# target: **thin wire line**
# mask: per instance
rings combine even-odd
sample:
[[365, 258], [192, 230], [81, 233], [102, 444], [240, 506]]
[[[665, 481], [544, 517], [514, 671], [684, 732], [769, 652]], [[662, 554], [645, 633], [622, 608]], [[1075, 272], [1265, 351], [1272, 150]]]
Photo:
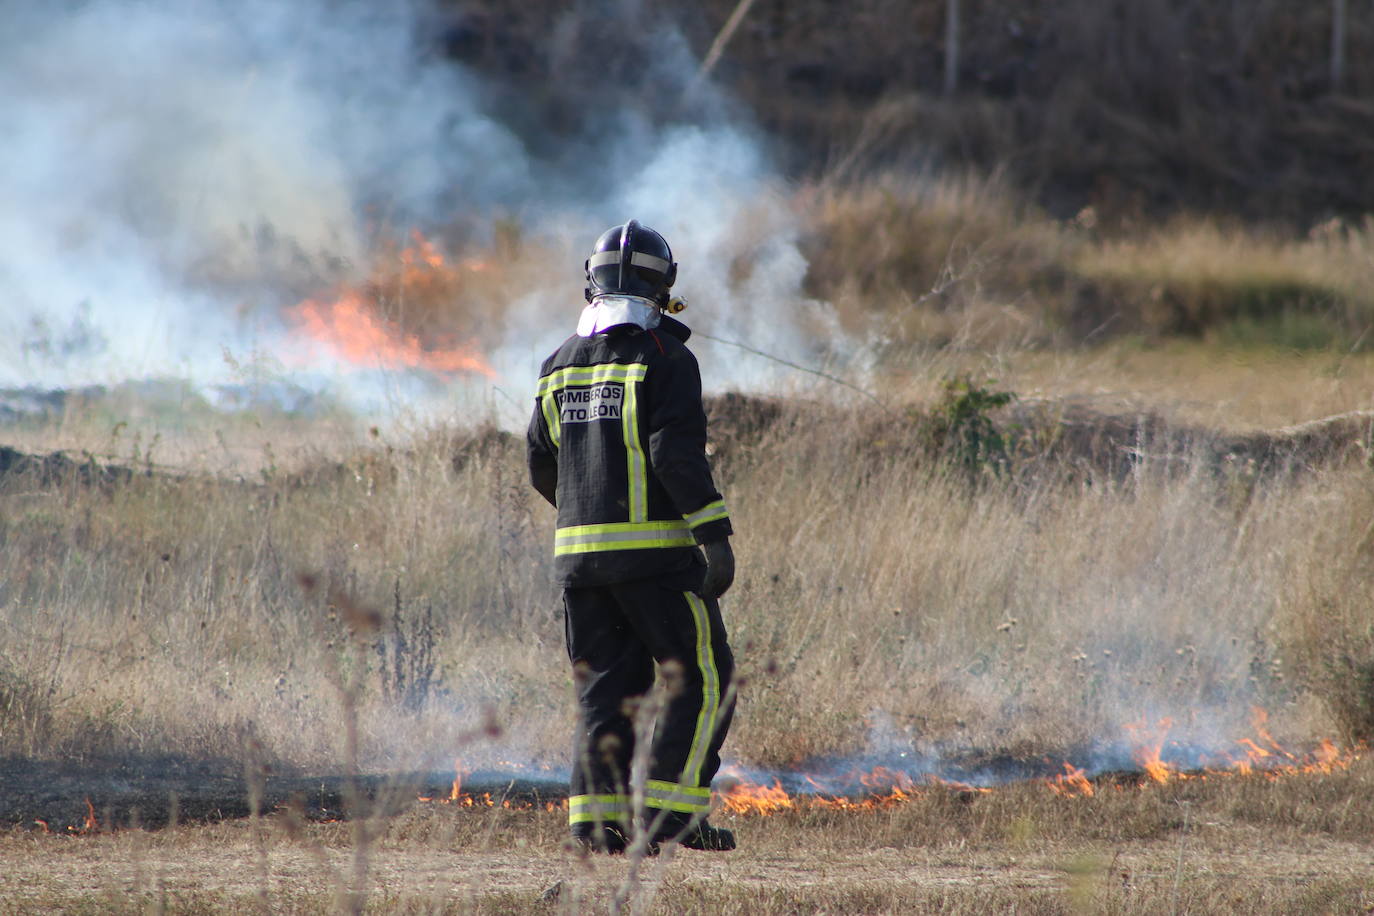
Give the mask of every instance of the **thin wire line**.
[[859, 393], [871, 400], [885, 410], [891, 409], [872, 392], [836, 375], [783, 358], [743, 343], [718, 337], [696, 330], [695, 335], [704, 339], [734, 347], [794, 369], [814, 375]]

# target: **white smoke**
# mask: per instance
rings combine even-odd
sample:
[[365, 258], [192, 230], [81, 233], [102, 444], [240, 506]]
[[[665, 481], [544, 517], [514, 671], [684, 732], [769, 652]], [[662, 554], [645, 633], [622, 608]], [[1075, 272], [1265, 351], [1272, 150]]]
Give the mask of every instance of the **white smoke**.
[[[365, 259], [375, 226], [441, 224], [459, 207], [468, 215], [518, 214], [526, 230], [559, 239], [571, 258], [512, 308], [496, 357], [505, 390], [523, 394], [541, 358], [572, 329], [581, 289], [581, 259], [600, 230], [633, 216], [665, 232], [683, 266], [679, 287], [700, 304], [685, 316], [693, 324], [793, 356], [811, 346], [799, 321], [800, 287], [805, 264], [762, 146], [714, 88], [700, 87], [691, 106], [683, 100], [696, 65], [680, 35], [664, 26], [643, 66], [644, 88], [685, 112], [665, 126], [631, 110], [609, 110], [588, 99], [585, 129], [553, 155], [533, 152], [511, 124], [501, 93], [432, 49], [441, 21], [420, 3], [243, 0], [44, 2], [9, 4], [0, 37], [0, 121], [8, 130], [0, 151], [0, 386], [67, 387], [153, 377], [186, 378], [199, 385], [234, 379], [244, 366], [269, 366], [310, 387], [338, 382], [344, 368], [327, 360], [292, 369], [277, 311]], [[365, 389], [387, 389], [392, 405], [435, 387], [373, 377]], [[748, 381], [736, 353], [706, 374], [720, 385]], [[741, 253], [737, 225], [748, 216], [762, 242]], [[728, 268], [743, 257], [750, 264], [739, 283], [726, 282]]]
[[[683, 267], [683, 284], [703, 303], [701, 326], [720, 339], [744, 342], [770, 353], [804, 355], [813, 345], [805, 318], [823, 318], [828, 311], [822, 303], [805, 300], [800, 293], [807, 266], [799, 247], [800, 233], [758, 144], [749, 135], [727, 127], [713, 130], [693, 126], [669, 130], [657, 152], [623, 192], [623, 207], [668, 234]], [[740, 359], [740, 353], [706, 348], [717, 367], [728, 367], [732, 383], [748, 386], [770, 380], [778, 364]], [[736, 281], [729, 274], [738, 264], [743, 276]]]

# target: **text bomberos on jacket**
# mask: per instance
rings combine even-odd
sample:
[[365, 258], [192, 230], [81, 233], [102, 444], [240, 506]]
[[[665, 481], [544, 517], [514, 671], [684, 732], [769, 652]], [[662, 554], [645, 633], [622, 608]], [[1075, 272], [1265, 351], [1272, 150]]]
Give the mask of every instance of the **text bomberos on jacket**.
[[624, 396], [624, 385], [619, 383], [606, 383], [588, 387], [570, 387], [554, 394], [559, 402], [560, 423], [578, 423], [621, 419]]

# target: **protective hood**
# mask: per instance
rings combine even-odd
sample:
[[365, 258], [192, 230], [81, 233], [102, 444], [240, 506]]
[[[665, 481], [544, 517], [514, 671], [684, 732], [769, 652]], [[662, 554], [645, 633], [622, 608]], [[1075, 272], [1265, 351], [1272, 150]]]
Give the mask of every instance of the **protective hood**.
[[595, 298], [581, 313], [576, 332], [580, 337], [590, 337], [613, 327], [626, 324], [633, 324], [645, 330], [650, 330], [658, 326], [662, 318], [661, 312], [651, 300], [637, 296], [617, 295], [603, 295]]

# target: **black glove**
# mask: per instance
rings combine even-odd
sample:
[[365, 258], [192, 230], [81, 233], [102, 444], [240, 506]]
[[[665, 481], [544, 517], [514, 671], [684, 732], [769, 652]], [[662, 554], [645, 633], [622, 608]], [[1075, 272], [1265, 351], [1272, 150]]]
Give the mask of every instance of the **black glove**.
[[733, 552], [726, 538], [703, 545], [707, 565], [701, 589], [702, 596], [708, 598], [718, 598], [726, 593], [732, 584], [735, 572], [735, 562]]

